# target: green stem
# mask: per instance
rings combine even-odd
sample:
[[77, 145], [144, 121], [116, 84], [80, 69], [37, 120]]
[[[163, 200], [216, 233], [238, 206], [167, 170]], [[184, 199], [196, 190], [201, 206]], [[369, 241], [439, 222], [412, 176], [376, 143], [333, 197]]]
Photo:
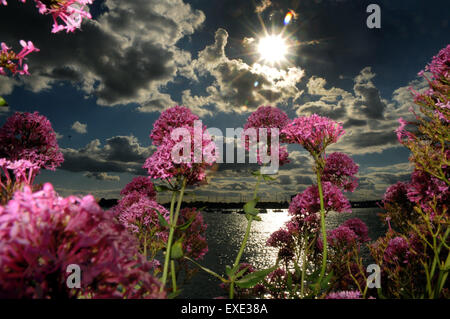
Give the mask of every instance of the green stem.
[[[249, 215], [246, 231], [239, 251], [235, 261], [233, 265], [233, 269], [234, 269], [238, 266], [243, 253], [247, 243], [251, 228], [251, 226], [253, 219], [252, 215]], [[229, 295], [230, 299], [233, 299], [234, 295], [234, 282], [236, 278], [234, 277], [234, 273], [231, 278]], [[257, 181], [253, 195], [253, 199], [256, 200], [260, 182], [262, 176], [263, 175], [259, 174], [257, 180]]]
[[300, 294], [302, 299], [304, 296], [304, 284], [306, 269], [306, 258], [308, 251], [308, 247], [307, 236], [305, 236], [303, 246], [304, 244], [305, 249], [303, 249], [302, 264], [301, 283], [301, 289]]
[[176, 195], [176, 192], [173, 192], [172, 196], [170, 214], [170, 219], [169, 217], [170, 225], [169, 237], [168, 239], [165, 258], [164, 266], [163, 270], [162, 283], [160, 290], [162, 292], [167, 281], [168, 271], [173, 238], [180, 209], [184, 192], [186, 185], [187, 180], [184, 176], [182, 183], [182, 186], [180, 190], [176, 209], [175, 214], [173, 212]]
[[316, 158], [317, 166], [317, 181], [320, 200], [320, 206], [321, 228], [323, 240], [323, 244], [322, 263], [321, 270], [318, 282], [318, 290], [324, 277], [327, 264], [327, 240], [325, 220], [324, 198], [323, 193], [320, 172], [318, 158]]
[[176, 277], [175, 268], [175, 264], [174, 260], [171, 260], [171, 270], [172, 284], [173, 292], [176, 292], [177, 290]]

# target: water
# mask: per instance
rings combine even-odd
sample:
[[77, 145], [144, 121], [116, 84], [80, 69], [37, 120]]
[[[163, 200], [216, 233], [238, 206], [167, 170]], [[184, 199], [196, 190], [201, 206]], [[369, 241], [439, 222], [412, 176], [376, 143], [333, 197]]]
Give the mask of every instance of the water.
[[[206, 234], [209, 250], [200, 264], [224, 276], [225, 265], [232, 265], [239, 250], [246, 229], [247, 221], [244, 214], [238, 214], [234, 212], [230, 214], [224, 214], [219, 212], [206, 213], [202, 214], [205, 222], [208, 226]], [[250, 263], [257, 269], [267, 268], [273, 265], [276, 260], [277, 250], [265, 245], [266, 241], [271, 233], [279, 229], [290, 217], [285, 209], [282, 213], [268, 209], [266, 214], [260, 214], [262, 222], [253, 222], [248, 242], [241, 261]], [[376, 208], [355, 208], [351, 214], [329, 213], [326, 221], [327, 229], [335, 228], [347, 219], [357, 217], [364, 221], [369, 228], [369, 236], [373, 240], [379, 237], [385, 230], [377, 215], [380, 209]], [[214, 298], [226, 294], [219, 286], [219, 280], [200, 270], [184, 288], [180, 298]], [[368, 250], [364, 248], [361, 252], [363, 257], [368, 258]]]

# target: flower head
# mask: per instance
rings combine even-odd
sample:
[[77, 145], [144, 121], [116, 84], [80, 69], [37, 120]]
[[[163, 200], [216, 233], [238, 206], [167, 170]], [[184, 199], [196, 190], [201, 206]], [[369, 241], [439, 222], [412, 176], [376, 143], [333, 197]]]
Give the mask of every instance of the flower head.
[[356, 188], [358, 184], [355, 176], [358, 172], [358, 167], [355, 163], [348, 155], [339, 152], [335, 152], [326, 156], [325, 159], [326, 160], [324, 169], [321, 177], [323, 181], [327, 181], [331, 182], [335, 185], [347, 191], [353, 192]]
[[180, 216], [177, 222], [178, 225], [184, 225], [192, 220], [192, 222], [186, 230], [177, 232], [175, 235], [179, 237], [184, 236], [182, 244], [184, 254], [189, 257], [197, 260], [202, 259], [204, 255], [208, 252], [208, 247], [206, 239], [206, 232], [207, 226], [204, 222], [202, 214], [195, 208], [185, 208], [180, 211]]
[[332, 230], [327, 233], [327, 241], [330, 246], [335, 248], [339, 248], [351, 247], [357, 243], [359, 238], [352, 229], [351, 230], [348, 226], [342, 225]]
[[29, 53], [41, 51], [35, 47], [31, 41], [27, 42], [23, 40], [19, 41], [23, 49], [18, 53], [16, 53], [3, 42], [0, 44], [1, 48], [0, 55], [0, 75], [7, 75], [6, 70], [10, 71], [12, 75], [18, 74], [23, 75], [29, 75], [28, 69], [28, 65], [24, 61]]
[[126, 185], [124, 189], [121, 190], [120, 194], [124, 196], [130, 194], [130, 193], [135, 191], [150, 199], [156, 199], [156, 192], [154, 188], [154, 186], [149, 177], [139, 176], [140, 177], [135, 177], [131, 182]]
[[[304, 191], [293, 198], [289, 207], [289, 213], [292, 215], [299, 215], [303, 217], [320, 212], [320, 201], [318, 188], [316, 185], [312, 185]], [[323, 190], [325, 211], [350, 212], [351, 208], [349, 201], [345, 197], [339, 188], [330, 182], [323, 182], [322, 186]]]
[[361, 219], [357, 218], [353, 218], [345, 221], [342, 225], [347, 227], [353, 231], [357, 236], [359, 241], [362, 243], [370, 241], [370, 239], [368, 235], [368, 228], [367, 226]]
[[284, 134], [287, 142], [301, 145], [312, 154], [318, 155], [322, 153], [327, 146], [338, 141], [338, 140], [345, 132], [340, 123], [334, 121], [326, 117], [322, 117], [316, 114], [311, 114], [313, 115], [298, 117], [293, 120], [282, 130], [282, 134]]
[[166, 110], [162, 112], [160, 116], [155, 122], [152, 130], [150, 136], [152, 140], [153, 145], [158, 146], [162, 144], [166, 137], [170, 137], [172, 131], [177, 128], [186, 127], [194, 127], [194, 121], [199, 120], [199, 117], [191, 112], [187, 107], [181, 106], [176, 106]]
[[[286, 113], [275, 107], [269, 106], [261, 106], [249, 116], [244, 126], [244, 131], [242, 136], [243, 144], [248, 151], [250, 147], [249, 142], [249, 138], [246, 133], [251, 132], [251, 128], [255, 130], [257, 143], [265, 143], [262, 145], [267, 145], [266, 153], [270, 156], [272, 151], [278, 154], [279, 160], [279, 164], [282, 165], [289, 163], [287, 148], [279, 145], [280, 141], [280, 133], [281, 131], [289, 121], [289, 119]], [[257, 152], [257, 160], [260, 165], [263, 163], [261, 149], [259, 146]], [[277, 145], [272, 145], [272, 138], [277, 139]], [[263, 136], [261, 130], [266, 129]]]
[[356, 290], [352, 290], [354, 291], [343, 291], [333, 292], [329, 293], [326, 297], [326, 299], [361, 299], [361, 295], [360, 291]]
[[[13, 199], [4, 207], [0, 205], [0, 296], [11, 298], [65, 298], [87, 296], [102, 298], [111, 298], [164, 297], [164, 294], [159, 294], [159, 282], [149, 274], [150, 264], [137, 254], [137, 243], [121, 225], [117, 223], [111, 214], [102, 210], [91, 195], [81, 198], [71, 196], [64, 198], [58, 196], [51, 185], [46, 183], [41, 191], [33, 193], [29, 187], [15, 193]], [[81, 267], [81, 289], [71, 289], [66, 286], [67, 269], [72, 263]]]
[[[180, 141], [174, 141], [170, 136], [165, 138], [163, 143], [157, 149], [146, 161], [143, 168], [147, 169], [150, 178], [155, 179], [162, 179], [169, 180], [183, 176], [187, 178], [187, 185], [196, 185], [206, 180], [206, 168], [212, 165], [215, 161], [215, 145], [205, 127], [200, 130], [201, 141], [198, 142], [198, 146], [195, 142], [186, 144], [184, 149], [178, 149]], [[196, 139], [195, 129], [191, 127], [186, 127], [185, 129], [190, 137], [190, 142]], [[195, 159], [201, 156], [201, 160]], [[183, 154], [179, 153], [183, 150]]]
[[4, 157], [12, 161], [24, 159], [36, 164], [41, 168], [53, 170], [63, 162], [63, 156], [59, 149], [57, 142], [56, 135], [49, 120], [45, 116], [37, 114], [39, 112], [29, 113], [28, 112], [22, 113], [17, 112], [8, 118], [5, 124], [0, 129], [0, 157]]

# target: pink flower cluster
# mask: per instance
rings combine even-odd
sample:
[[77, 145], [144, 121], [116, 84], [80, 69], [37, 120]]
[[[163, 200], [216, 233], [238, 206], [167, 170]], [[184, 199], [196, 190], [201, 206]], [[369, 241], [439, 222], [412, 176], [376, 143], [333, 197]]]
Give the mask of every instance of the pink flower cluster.
[[[92, 4], [93, 0], [35, 0], [35, 2], [40, 14], [45, 14], [52, 15], [54, 23], [52, 29], [52, 33], [56, 33], [63, 30], [67, 32], [73, 32], [80, 27], [83, 19], [91, 19], [92, 17], [89, 12], [88, 4]], [[1, 0], [0, 3], [6, 6], [8, 2], [5, 0]], [[64, 23], [59, 25], [58, 19]], [[19, 0], [25, 4], [26, 0]]]
[[[187, 178], [187, 185], [196, 185], [206, 180], [206, 169], [215, 162], [215, 144], [212, 140], [205, 127], [198, 128], [194, 127], [193, 121], [197, 119], [188, 108], [176, 106], [163, 112], [160, 117], [155, 123], [151, 136], [154, 144], [158, 146], [157, 150], [145, 161], [143, 168], [147, 169], [150, 178], [170, 180], [174, 178], [178, 178], [183, 177]], [[190, 144], [185, 145], [187, 149], [178, 148], [182, 141], [183, 136], [180, 136], [180, 140], [174, 141], [171, 137], [172, 130], [182, 128], [189, 132]], [[202, 158], [197, 160], [199, 154]]]
[[327, 146], [338, 141], [338, 140], [345, 132], [341, 124], [326, 117], [323, 117], [313, 113], [312, 115], [299, 117], [293, 120], [282, 130], [282, 134], [284, 134], [287, 142], [301, 145], [313, 155], [318, 155], [322, 153]]
[[170, 134], [174, 129], [184, 127], [188, 128], [194, 126], [194, 121], [199, 120], [199, 117], [191, 112], [189, 108], [182, 106], [175, 106], [162, 112], [159, 118], [155, 122], [152, 129], [150, 136], [153, 145], [159, 146], [164, 144], [165, 139], [170, 138]]
[[288, 230], [284, 229], [280, 229], [271, 234], [271, 235], [268, 240], [267, 239], [266, 245], [271, 247], [280, 248], [287, 246], [289, 246], [293, 244], [293, 239], [291, 234]]
[[[311, 214], [319, 213], [320, 209], [320, 201], [318, 188], [316, 185], [312, 185], [304, 191], [293, 198], [289, 207], [289, 213], [292, 215], [298, 215], [304, 218]], [[351, 207], [349, 201], [345, 197], [339, 188], [330, 182], [323, 182], [322, 186], [324, 198], [324, 208], [326, 212], [330, 211], [343, 212], [351, 212]]]
[[420, 205], [425, 212], [429, 212], [433, 215], [435, 215], [430, 205], [430, 201], [436, 200], [437, 208], [442, 208], [442, 205], [448, 205], [450, 198], [450, 193], [448, 185], [444, 182], [424, 172], [419, 170], [415, 170], [411, 176], [411, 182], [407, 186], [407, 196], [410, 201]]
[[[33, 183], [34, 179], [41, 169], [38, 165], [27, 160], [9, 161], [4, 158], [0, 158], [0, 186], [5, 192], [12, 188], [17, 189], [18, 187], [26, 185], [31, 186]], [[9, 173], [9, 170], [12, 170], [14, 176], [12, 178]], [[15, 184], [13, 188], [12, 186], [13, 182]]]
[[356, 290], [352, 290], [354, 291], [343, 291], [333, 292], [329, 293], [326, 297], [326, 299], [361, 299], [361, 295], [360, 291]]
[[388, 187], [384, 195], [383, 203], [396, 203], [400, 204], [409, 202], [409, 200], [407, 196], [407, 184], [403, 182], [397, 182], [397, 183]]
[[180, 211], [180, 216], [177, 222], [178, 225], [182, 225], [194, 218], [191, 224], [185, 231], [174, 234], [178, 237], [184, 236], [182, 245], [184, 254], [189, 257], [197, 260], [203, 258], [208, 251], [208, 245], [206, 239], [206, 232], [207, 226], [204, 222], [202, 214], [195, 208], [185, 208]]
[[156, 199], [156, 192], [154, 188], [154, 186], [149, 177], [139, 176], [140, 177], [136, 177], [121, 190], [120, 195], [125, 196], [133, 192], [138, 192], [138, 193], [143, 195], [148, 198], [154, 200]]
[[[16, 192], [13, 199], [4, 207], [0, 205], [0, 296], [11, 298], [76, 298], [82, 296], [88, 296], [96, 298], [130, 298], [145, 297], [154, 298], [165, 297], [159, 291], [159, 282], [148, 273], [152, 266], [137, 254], [137, 243], [128, 233], [123, 226], [117, 223], [111, 214], [102, 210], [91, 195], [81, 198], [70, 196], [66, 198], [58, 197], [51, 184], [46, 183], [41, 191], [33, 193], [29, 187], [25, 187], [23, 191]], [[66, 286], [67, 267], [73, 263], [81, 268], [81, 289], [71, 289]]]
[[[261, 106], [249, 116], [244, 126], [244, 132], [248, 129], [256, 129], [256, 137], [258, 142], [268, 142], [268, 146], [267, 151], [269, 156], [271, 151], [271, 128], [277, 128], [280, 134], [282, 129], [289, 123], [289, 119], [285, 112], [275, 107], [269, 106]], [[282, 165], [289, 163], [287, 147], [280, 146], [277, 151], [279, 155], [279, 164]], [[267, 141], [260, 141], [261, 137], [258, 129], [263, 128], [267, 129]], [[249, 150], [249, 139], [243, 135], [243, 141], [246, 149]], [[258, 149], [257, 158], [259, 164], [262, 164], [259, 147]], [[283, 139], [281, 135], [281, 142]]]
[[408, 259], [409, 245], [408, 241], [405, 238], [401, 237], [394, 237], [389, 241], [385, 251], [384, 254], [384, 261], [387, 263], [397, 262], [402, 263], [408, 263]]
[[[146, 197], [140, 196], [135, 196], [137, 193], [132, 193], [125, 196], [114, 209], [113, 212], [118, 212], [117, 215], [120, 222], [130, 231], [137, 234], [144, 230], [149, 231], [157, 236], [161, 239], [167, 239], [167, 230], [162, 228], [159, 222], [157, 211], [165, 218], [168, 223], [169, 219], [169, 212], [155, 201]], [[130, 203], [131, 196], [134, 200]]]
[[0, 156], [12, 161], [27, 160], [41, 168], [53, 170], [63, 162], [63, 156], [59, 149], [57, 142], [56, 135], [52, 128], [50, 121], [45, 116], [37, 114], [39, 112], [29, 113], [27, 112], [23, 113], [17, 112], [8, 118], [5, 124], [0, 129]]
[[9, 70], [13, 75], [17, 74], [24, 75], [24, 74], [29, 75], [28, 66], [24, 61], [29, 53], [41, 51], [35, 47], [31, 41], [27, 42], [23, 40], [19, 41], [23, 49], [19, 53], [15, 53], [12, 49], [2, 42], [1, 44], [0, 59], [0, 75], [7, 75], [6, 70]]
[[370, 239], [368, 235], [368, 228], [367, 226], [361, 219], [357, 218], [353, 218], [345, 221], [342, 225], [343, 226], [347, 227], [355, 233], [358, 238], [358, 241], [362, 243], [370, 241]]
[[346, 191], [353, 192], [356, 188], [358, 184], [357, 179], [355, 176], [358, 172], [358, 167], [355, 163], [348, 155], [339, 152], [335, 152], [330, 154], [325, 157], [326, 163], [321, 177], [323, 181], [328, 181], [341, 188]]
[[357, 244], [358, 240], [358, 236], [356, 235], [354, 231], [347, 226], [343, 225], [340, 226], [332, 230], [327, 232], [327, 241], [330, 246], [336, 248], [342, 248], [351, 247], [356, 244]]
[[433, 75], [435, 79], [440, 79], [442, 75], [446, 78], [450, 77], [450, 44], [445, 47], [446, 48], [441, 49], [439, 53], [435, 56], [433, 58], [431, 63], [426, 66], [425, 70], [431, 72]]

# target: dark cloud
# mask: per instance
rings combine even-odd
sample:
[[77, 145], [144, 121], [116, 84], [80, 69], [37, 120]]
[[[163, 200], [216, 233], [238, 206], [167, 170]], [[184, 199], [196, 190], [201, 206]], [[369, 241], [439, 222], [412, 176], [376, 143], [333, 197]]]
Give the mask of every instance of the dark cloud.
[[151, 147], [146, 148], [139, 145], [136, 137], [132, 136], [117, 136], [106, 140], [106, 143], [103, 147], [98, 139], [93, 140], [83, 148], [78, 149], [64, 148], [62, 150], [65, 159], [61, 167], [61, 169], [73, 172], [89, 172], [96, 175], [89, 176], [94, 177], [104, 172], [111, 172], [122, 173], [126, 172], [138, 175], [145, 175], [146, 173], [142, 166], [145, 160], [151, 153]]
[[97, 180], [106, 181], [120, 181], [120, 177], [115, 175], [109, 175], [105, 172], [89, 172], [83, 175], [89, 178], [93, 178]]
[[134, 102], [144, 104], [153, 103], [151, 96], [158, 93], [159, 87], [166, 84], [176, 76], [178, 68], [187, 65], [191, 55], [176, 47], [176, 43], [186, 35], [192, 34], [203, 22], [205, 17], [201, 11], [195, 10], [181, 0], [161, 2], [156, 0], [137, 0], [124, 2], [115, 0], [110, 0], [104, 4], [107, 10], [95, 20], [83, 23], [82, 30], [71, 34], [50, 34], [51, 17], [39, 15], [33, 3], [19, 4], [12, 1], [0, 11], [0, 21], [9, 28], [0, 28], [0, 38], [11, 46], [16, 47], [20, 39], [32, 40], [41, 51], [30, 56], [30, 68], [32, 76], [24, 81], [34, 92], [50, 88], [56, 81], [67, 80], [76, 83], [89, 95], [96, 96], [98, 104], [109, 105], [130, 103]]

